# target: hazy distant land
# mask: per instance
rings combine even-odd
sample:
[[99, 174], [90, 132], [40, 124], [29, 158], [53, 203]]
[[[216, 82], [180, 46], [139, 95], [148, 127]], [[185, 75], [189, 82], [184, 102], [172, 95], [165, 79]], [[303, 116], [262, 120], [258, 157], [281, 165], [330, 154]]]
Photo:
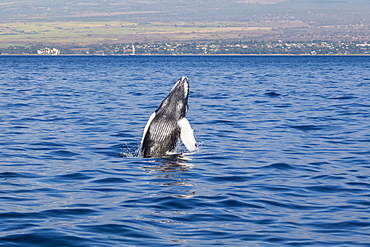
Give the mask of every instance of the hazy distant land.
[[370, 42], [370, 19], [368, 13], [370, 3], [366, 0], [346, 0], [333, 2], [328, 0], [318, 1], [303, 0], [299, 1], [287, 0], [219, 0], [215, 1], [207, 0], [200, 1], [190, 0], [155, 0], [139, 1], [129, 0], [125, 1], [115, 0], [104, 1], [92, 0], [53, 2], [46, 0], [26, 0], [17, 2], [0, 3], [0, 48], [6, 48], [12, 46], [28, 46], [40, 44], [50, 46], [74, 46], [78, 47], [96, 44], [116, 44], [172, 42], [206, 42], [223, 41], [227, 42], [236, 41], [245, 42], [253, 40], [267, 42], [285, 41], [304, 42], [314, 41], [349, 42]]
[[314, 40], [349, 41], [370, 41], [370, 25], [330, 25], [319, 27], [310, 25], [301, 21], [291, 20], [265, 20], [256, 22], [252, 21], [242, 23], [236, 22], [200, 22], [188, 23], [184, 22], [172, 23], [162, 23], [158, 22], [146, 23], [113, 22], [44, 22], [10, 23], [0, 24], [0, 47], [5, 47], [13, 45], [26, 45], [40, 43], [56, 45], [64, 44], [75, 44], [82, 45], [106, 43], [107, 44], [117, 43], [144, 42], [168, 42], [191, 41], [211, 41], [220, 40], [224, 41], [237, 40], [247, 41], [251, 40], [264, 41], [278, 40], [291, 41], [310, 41]]

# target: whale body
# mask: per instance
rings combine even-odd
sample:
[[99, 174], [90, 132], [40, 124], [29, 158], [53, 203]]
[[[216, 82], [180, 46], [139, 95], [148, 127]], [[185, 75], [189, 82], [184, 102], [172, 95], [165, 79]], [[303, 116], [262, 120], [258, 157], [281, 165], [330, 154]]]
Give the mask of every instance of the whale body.
[[142, 135], [140, 154], [144, 157], [158, 157], [170, 154], [174, 152], [180, 138], [186, 148], [190, 151], [194, 151], [196, 148], [195, 143], [194, 132], [190, 125], [189, 121], [185, 118], [188, 110], [189, 81], [187, 76], [183, 76], [175, 84], [166, 98], [162, 102], [158, 108], [150, 117], [144, 129], [143, 136]]

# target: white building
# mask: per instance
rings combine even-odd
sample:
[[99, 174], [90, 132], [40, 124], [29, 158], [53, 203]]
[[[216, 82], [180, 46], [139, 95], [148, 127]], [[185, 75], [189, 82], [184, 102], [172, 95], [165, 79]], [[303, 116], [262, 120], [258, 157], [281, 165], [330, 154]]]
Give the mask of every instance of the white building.
[[49, 49], [51, 48], [45, 47], [46, 48], [37, 50], [37, 54], [40, 55], [58, 55], [60, 54], [60, 50], [59, 50], [55, 48]]

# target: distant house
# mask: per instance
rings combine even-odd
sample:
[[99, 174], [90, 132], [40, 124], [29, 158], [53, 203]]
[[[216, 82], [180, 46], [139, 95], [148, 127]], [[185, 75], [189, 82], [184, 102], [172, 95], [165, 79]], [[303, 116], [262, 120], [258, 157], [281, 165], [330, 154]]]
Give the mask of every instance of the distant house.
[[46, 48], [37, 50], [37, 54], [40, 55], [58, 55], [60, 54], [60, 50], [59, 50], [55, 48], [49, 49], [51, 48], [45, 47]]

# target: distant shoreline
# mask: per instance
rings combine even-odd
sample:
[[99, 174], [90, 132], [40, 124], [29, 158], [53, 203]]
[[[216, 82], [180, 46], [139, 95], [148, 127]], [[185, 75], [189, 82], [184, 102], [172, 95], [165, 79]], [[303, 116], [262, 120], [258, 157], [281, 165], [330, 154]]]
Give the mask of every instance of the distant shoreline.
[[40, 44], [25, 46], [15, 46], [4, 48], [0, 48], [0, 54], [13, 55], [87, 55], [98, 55], [103, 56], [107, 55], [128, 56], [133, 56], [137, 55], [146, 56], [238, 56], [286, 56], [295, 55], [299, 56], [306, 55], [370, 55], [370, 42], [365, 41], [357, 42], [312, 41], [308, 42], [287, 41], [285, 42], [280, 40], [267, 42], [249, 41], [248, 42], [238, 41], [220, 42], [222, 41], [186, 42], [152, 43], [140, 43], [104, 44], [83, 46], [73, 45]]
[[29, 54], [0, 54], [0, 56], [6, 57], [15, 56], [21, 56], [44, 57], [61, 57], [65, 56], [78, 57], [151, 57], [149, 56], [158, 57], [185, 57], [189, 56], [198, 57], [196, 56], [203, 57], [221, 56], [230, 57], [235, 56], [239, 57], [244, 56], [246, 57], [261, 56], [261, 57], [266, 56], [278, 57], [279, 56], [286, 57], [290, 56], [301, 57], [337, 57], [344, 56], [342, 57], [355, 56], [359, 57], [363, 56], [365, 57], [370, 56], [370, 54], [317, 54], [313, 55], [307, 54], [139, 54], [135, 55], [123, 54], [114, 54], [106, 55], [94, 54], [90, 55], [84, 54], [67, 54], [51, 55]]

